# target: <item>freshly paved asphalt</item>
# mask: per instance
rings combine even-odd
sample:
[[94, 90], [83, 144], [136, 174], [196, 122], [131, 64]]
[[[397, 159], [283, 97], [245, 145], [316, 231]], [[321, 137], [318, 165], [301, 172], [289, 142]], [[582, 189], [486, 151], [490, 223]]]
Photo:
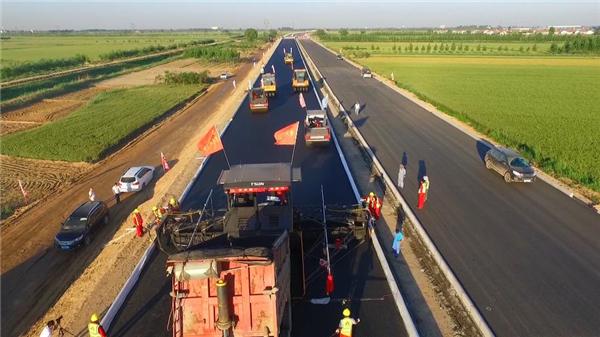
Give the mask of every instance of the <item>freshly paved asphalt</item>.
[[[292, 154], [292, 146], [275, 146], [273, 135], [275, 131], [295, 121], [304, 121], [304, 110], [299, 106], [298, 95], [291, 90], [291, 68], [283, 64], [283, 48], [293, 48], [296, 68], [301, 66], [296, 43], [291, 40], [284, 39], [265, 68], [268, 72], [273, 63], [276, 69], [278, 93], [270, 102], [269, 113], [255, 115], [249, 111], [247, 99], [241, 106], [222, 139], [230, 164], [280, 162], [290, 161]], [[358, 336], [385, 336], [402, 336], [404, 331], [399, 314], [394, 304], [382, 270], [372, 248], [363, 243], [338, 262], [334, 268], [336, 279], [336, 289], [333, 295], [334, 299], [350, 298], [354, 315], [362, 320], [356, 330]], [[155, 253], [143, 273], [139, 282], [110, 328], [109, 336], [171, 336], [169, 316], [171, 307], [170, 296], [170, 279], [165, 276], [166, 256], [162, 253]], [[356, 201], [334, 146], [322, 148], [304, 147], [302, 122], [294, 158], [294, 166], [302, 169], [302, 182], [294, 185], [293, 200], [295, 205], [318, 205], [320, 201], [320, 186], [324, 185], [325, 197], [327, 204], [352, 204]], [[304, 336], [327, 337], [331, 336], [341, 315], [341, 302], [336, 300], [328, 305], [314, 305], [307, 303], [306, 299], [296, 299], [293, 303], [293, 336]], [[210, 190], [214, 188], [214, 207], [225, 207], [223, 190], [215, 185], [220, 172], [227, 167], [223, 152], [210, 157], [187, 197], [182, 203], [183, 209], [196, 209], [201, 208]], [[321, 276], [308, 287], [307, 295], [319, 297], [323, 296], [324, 282]], [[308, 109], [316, 109], [319, 103], [311, 90], [304, 95]]]
[[[499, 175], [485, 169], [482, 159], [487, 148], [483, 143], [476, 141], [378, 81], [371, 79], [362, 79], [357, 69], [346, 62], [337, 60], [335, 56], [312, 41], [302, 40], [303, 45], [347, 111], [358, 100], [365, 106], [358, 116], [353, 114], [352, 118], [392, 179], [396, 179], [399, 165], [403, 160], [407, 165], [407, 175], [402, 193], [458, 278], [497, 336], [582, 337], [600, 336], [600, 216], [589, 208], [573, 200], [539, 179], [533, 184], [505, 184]], [[424, 210], [416, 210], [418, 177], [426, 174], [431, 180], [429, 199]]]

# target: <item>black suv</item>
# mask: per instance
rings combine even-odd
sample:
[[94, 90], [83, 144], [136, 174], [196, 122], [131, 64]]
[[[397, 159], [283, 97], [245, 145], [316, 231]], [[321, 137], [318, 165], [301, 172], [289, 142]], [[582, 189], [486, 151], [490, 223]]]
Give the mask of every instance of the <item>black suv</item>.
[[88, 245], [91, 241], [92, 233], [98, 228], [100, 223], [105, 225], [109, 223], [108, 206], [103, 201], [95, 201], [93, 202], [87, 202], [78, 207], [63, 223], [59, 232], [55, 238], [55, 246], [63, 250], [71, 250], [83, 244]]
[[504, 179], [507, 183], [514, 182], [533, 182], [536, 178], [536, 173], [527, 160], [514, 151], [506, 148], [491, 148], [486, 154], [484, 159], [485, 161], [486, 168], [495, 170], [504, 177]]

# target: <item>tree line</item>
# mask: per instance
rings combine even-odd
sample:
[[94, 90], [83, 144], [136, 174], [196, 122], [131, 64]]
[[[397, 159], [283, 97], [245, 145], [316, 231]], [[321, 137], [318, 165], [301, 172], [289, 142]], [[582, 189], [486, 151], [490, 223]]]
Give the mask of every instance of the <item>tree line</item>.
[[200, 59], [204, 59], [209, 61], [222, 62], [234, 62], [240, 60], [240, 53], [232, 48], [227, 48], [219, 46], [212, 46], [208, 47], [196, 47], [187, 49], [184, 53], [184, 57], [191, 57]]
[[185, 43], [173, 44], [165, 46], [161, 45], [153, 45], [141, 48], [132, 49], [126, 50], [117, 50], [106, 53], [99, 56], [100, 59], [104, 61], [111, 61], [119, 59], [145, 55], [157, 52], [176, 49], [181, 48], [185, 48], [190, 46], [208, 44], [216, 42], [214, 39], [204, 39], [202, 40], [193, 41]]
[[185, 85], [190, 84], [197, 84], [210, 83], [211, 79], [207, 70], [200, 72], [179, 72], [181, 73], [167, 71], [162, 75], [158, 75], [156, 78], [156, 82], [158, 82], [170, 85], [174, 85], [181, 84]]
[[43, 59], [12, 65], [3, 65], [0, 71], [0, 78], [6, 80], [28, 75], [35, 75], [44, 72], [57, 71], [63, 69], [75, 67], [84, 65], [87, 62], [89, 62], [89, 58], [84, 55], [78, 54], [72, 57], [57, 59]]
[[436, 33], [431, 30], [425, 31], [376, 32], [371, 32], [361, 31], [357, 33], [352, 33], [345, 29], [341, 29], [336, 33], [329, 33], [322, 29], [318, 29], [315, 34], [323, 41], [328, 42], [425, 42], [448, 41], [513, 41], [536, 42], [565, 41], [576, 39], [580, 36], [572, 35], [557, 35], [551, 30], [550, 34], [545, 35], [538, 33], [527, 35], [520, 33], [511, 33], [504, 35], [489, 35], [481, 33], [467, 33], [461, 34], [449, 32], [443, 33]]
[[[10, 65], [3, 65], [0, 69], [0, 78], [5, 81], [16, 78], [27, 76], [31, 76], [68, 69], [84, 65], [90, 62], [90, 58], [82, 54], [78, 54], [72, 57], [56, 59], [43, 59]], [[214, 43], [215, 39], [203, 39], [184, 43], [174, 44], [166, 46], [159, 45], [127, 50], [117, 50], [106, 53], [99, 56], [100, 60], [105, 61], [111, 61], [125, 58], [145, 55], [161, 51], [187, 47], [197, 45], [202, 45]]]
[[550, 47], [550, 52], [556, 54], [583, 54], [587, 53], [600, 54], [600, 37], [598, 36], [584, 38], [582, 37], [568, 41], [564, 42], [561, 46], [556, 43], [552, 43]]

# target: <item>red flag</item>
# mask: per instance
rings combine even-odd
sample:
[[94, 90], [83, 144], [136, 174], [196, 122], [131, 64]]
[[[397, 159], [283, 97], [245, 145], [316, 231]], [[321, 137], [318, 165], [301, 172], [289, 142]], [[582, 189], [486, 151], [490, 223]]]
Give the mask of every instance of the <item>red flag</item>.
[[163, 169], [166, 173], [169, 169], [170, 171], [170, 167], [166, 159], [166, 158], [162, 152], [160, 154], [161, 160], [161, 164], [163, 168]]
[[304, 97], [302, 93], [300, 93], [299, 98], [299, 103], [302, 108], [306, 108], [306, 105]]
[[299, 121], [289, 125], [279, 130], [274, 133], [275, 145], [295, 145], [299, 125]]
[[217, 131], [216, 127], [213, 126], [199, 141], [197, 144], [198, 149], [204, 156], [208, 156], [223, 149], [223, 145], [221, 141], [220, 137]]
[[334, 292], [334, 279], [332, 274], [330, 272], [327, 276], [326, 283], [326, 294], [329, 295]]

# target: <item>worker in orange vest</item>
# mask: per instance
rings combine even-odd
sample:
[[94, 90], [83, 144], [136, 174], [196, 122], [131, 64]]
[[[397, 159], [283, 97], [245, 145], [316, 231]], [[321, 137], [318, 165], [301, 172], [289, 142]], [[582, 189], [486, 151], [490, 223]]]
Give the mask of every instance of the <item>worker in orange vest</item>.
[[88, 325], [88, 329], [89, 335], [91, 337], [107, 337], [107, 335], [101, 324], [100, 324], [98, 315], [94, 313], [94, 314], [91, 315], [90, 322]]
[[427, 187], [425, 179], [422, 179], [419, 186], [418, 193], [418, 203], [417, 208], [419, 209], [423, 209], [424, 207], [425, 202], [427, 198]]
[[376, 197], [374, 192], [370, 192], [368, 196], [365, 196], [362, 200], [366, 205], [371, 213], [373, 214], [375, 209], [374, 208], [374, 207], [376, 203], [377, 197]]
[[133, 212], [133, 221], [136, 228], [136, 234], [138, 237], [142, 237], [143, 235], [143, 224], [144, 222], [139, 210], [136, 207]]
[[377, 220], [379, 219], [381, 215], [382, 201], [380, 198], [376, 197], [375, 196], [375, 200], [373, 208], [373, 215], [376, 221]]

